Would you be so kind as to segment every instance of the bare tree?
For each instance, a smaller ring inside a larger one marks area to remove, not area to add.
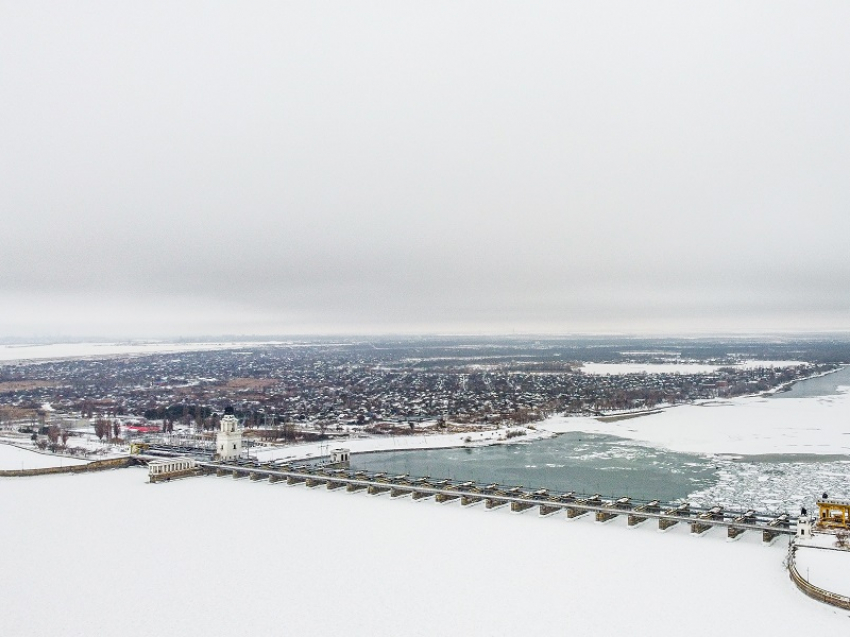
[[[109,421],[101,417],[95,418],[94,427],[95,433],[101,442],[105,436],[106,438],[109,433],[110,425]]]
[[[55,445],[58,441],[60,437],[60,430],[58,426],[54,425],[50,425],[47,432],[47,436],[51,443]]]
[[[63,428],[60,435],[62,443],[63,446],[67,447],[67,441],[69,437],[69,432],[65,429]]]

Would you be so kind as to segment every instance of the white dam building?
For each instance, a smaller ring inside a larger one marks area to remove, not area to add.
[[[216,457],[221,460],[231,460],[240,457],[242,452],[242,434],[236,418],[233,414],[232,408],[227,408],[220,422],[220,429],[216,436]]]

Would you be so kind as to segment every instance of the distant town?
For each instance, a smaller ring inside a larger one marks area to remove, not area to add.
[[[826,339],[773,341],[610,339],[446,339],[431,338],[340,342],[318,341],[241,347],[236,349],[67,360],[13,362],[0,365],[0,428],[53,451],[89,453],[91,445],[75,445],[75,438],[95,436],[100,443],[126,444],[138,440],[202,447],[210,445],[224,409],[231,406],[244,429],[246,444],[291,443],[344,437],[354,434],[415,435],[431,431],[461,431],[471,428],[528,425],[555,414],[621,417],[680,403],[780,390],[794,380],[830,371],[850,359],[850,344]],[[661,373],[587,373],[586,367],[598,363],[663,365]],[[686,373],[695,362],[706,367],[698,373]]]

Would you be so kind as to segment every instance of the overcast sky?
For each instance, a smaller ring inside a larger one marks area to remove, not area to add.
[[[0,337],[424,332],[671,333],[778,330],[849,330],[850,321],[850,4],[843,2],[389,2],[0,1]]]

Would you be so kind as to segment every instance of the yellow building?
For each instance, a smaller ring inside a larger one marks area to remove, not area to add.
[[[816,524],[816,528],[825,529],[846,529],[850,530],[850,500],[844,500],[828,498],[825,493],[823,498],[817,501],[818,513]]]

